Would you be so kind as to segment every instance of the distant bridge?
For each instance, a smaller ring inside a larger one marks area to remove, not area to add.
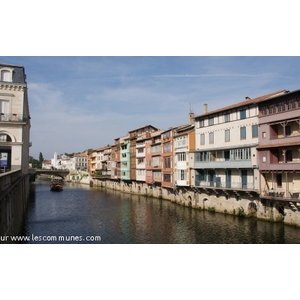
[[[30,169],[30,174],[35,177],[38,175],[44,174],[45,175],[51,175],[63,178],[67,176],[68,175],[70,171],[68,170],[57,170],[39,169]]]

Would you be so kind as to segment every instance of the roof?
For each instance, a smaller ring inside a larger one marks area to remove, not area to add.
[[[229,110],[234,109],[241,107],[255,104],[274,98],[288,93],[288,91],[286,90],[280,90],[275,92],[274,92],[261,96],[254,98],[250,98],[246,100],[227,106],[224,107],[216,110],[210,111],[206,113],[195,117],[195,118],[204,117],[222,112]]]
[[[188,132],[189,132],[194,129],[195,125],[193,124],[186,124],[188,125],[184,125],[179,128],[177,128],[175,133],[174,137],[177,137],[188,134]]]
[[[136,129],[128,131],[130,133],[137,131],[141,129],[147,128],[150,127],[155,130],[157,130],[159,129],[151,125],[145,125],[147,126],[140,127]]]
[[[267,101],[282,97],[283,96],[294,95],[292,94],[299,93],[300,91],[300,89],[292,91],[284,91],[286,92],[279,95],[277,95],[273,97],[266,99],[262,101],[260,101],[260,103],[263,102],[267,102]]]
[[[3,67],[13,68],[14,70],[13,69],[12,83],[25,84],[26,84],[26,78],[25,71],[23,66],[15,65],[6,64],[0,63],[0,68]]]

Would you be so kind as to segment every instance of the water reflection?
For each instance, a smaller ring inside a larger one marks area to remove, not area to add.
[[[59,193],[51,192],[47,183],[40,182],[35,184],[35,193],[31,199],[24,234],[47,235],[56,235],[101,236],[101,243],[186,243],[300,243],[300,229],[294,227],[252,219],[242,218],[183,207],[169,202],[153,198],[126,194],[112,191],[104,191],[86,186],[70,185],[66,186],[63,192]]]

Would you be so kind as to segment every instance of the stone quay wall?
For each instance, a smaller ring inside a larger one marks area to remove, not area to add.
[[[0,236],[4,236],[19,235],[22,230],[26,213],[28,201],[29,197],[30,187],[29,175],[22,175],[21,170],[17,170],[15,171],[11,171],[6,173],[0,174]]]
[[[175,189],[161,188],[163,187],[149,185],[141,182],[128,182],[124,181],[92,179],[89,185],[97,187],[119,191],[127,193],[157,198],[170,201],[184,206],[221,213],[234,215],[242,217],[253,217],[264,220],[274,222],[279,222],[300,227],[300,204],[291,206],[288,201],[283,202],[261,199],[258,193],[248,193],[244,192],[236,193],[232,192],[227,194],[221,193],[212,193],[201,191],[188,187],[179,187]]]

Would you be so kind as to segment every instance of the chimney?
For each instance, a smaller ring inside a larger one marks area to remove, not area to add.
[[[195,122],[195,114],[192,112],[190,112],[189,115],[189,122],[190,124],[194,124]]]
[[[204,104],[203,107],[204,105],[204,114],[207,114],[208,112],[208,104]]]

